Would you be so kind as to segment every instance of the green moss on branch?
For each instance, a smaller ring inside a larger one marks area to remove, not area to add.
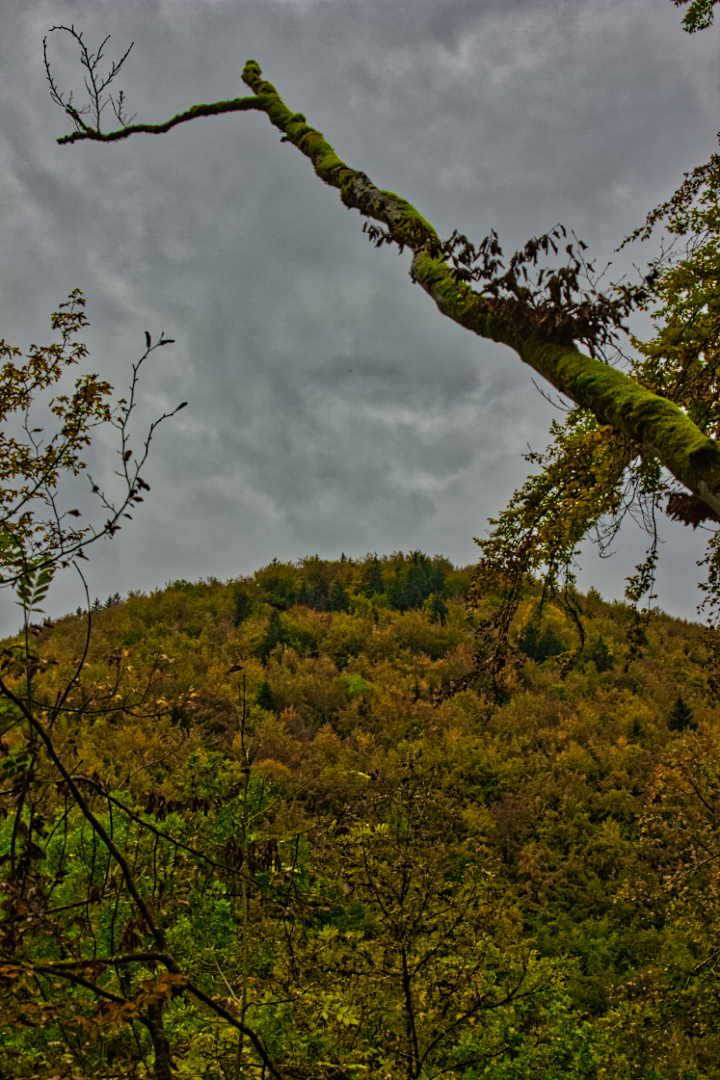
[[[273,125],[310,160],[320,180],[339,190],[343,204],[384,225],[388,231],[375,238],[380,242],[390,241],[413,250],[411,276],[434,300],[441,313],[480,336],[508,345],[534,370],[575,403],[592,411],[601,423],[612,425],[634,442],[655,454],[678,480],[720,514],[720,447],[700,430],[678,406],[648,390],[622,372],[580,352],[572,343],[560,343],[557,336],[538,327],[538,313],[525,303],[479,295],[446,263],[436,231],[411,203],[392,192],[378,189],[364,172],[348,167],[322,133],[308,124],[304,115],[287,107],[273,84],[263,79],[259,63],[248,60],[241,77],[255,96],[196,106],[160,125],[133,125],[105,135],[88,128],[57,140],[70,143],[89,138],[99,141],[114,141],[138,132],[162,133],[195,117],[250,110],[265,112]]]

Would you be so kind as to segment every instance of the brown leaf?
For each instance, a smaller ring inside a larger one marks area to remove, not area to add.
[[[670,493],[666,508],[666,513],[671,519],[678,520],[696,529],[698,525],[707,520],[720,521],[720,516],[702,500],[693,494],[681,492]]]

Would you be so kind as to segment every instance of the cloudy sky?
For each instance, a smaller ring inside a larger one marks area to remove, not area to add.
[[[0,132],[0,336],[21,347],[51,340],[48,316],[75,286],[87,294],[91,366],[121,388],[143,349],[144,331],[172,336],[177,344],[154,353],[142,382],[137,432],[158,413],[186,399],[189,407],[158,431],[147,475],[153,491],[126,530],[94,550],[89,574],[92,596],[158,587],[173,579],[246,575],[270,560],[421,549],[466,565],[477,557],[474,541],[524,478],[526,445],[543,449],[553,412],[514,353],[468,334],[444,318],[408,276],[409,255],[373,248],[362,234],[359,214],[348,211],[261,113],[195,120],[162,136],[137,135],[119,144],[58,146],[54,140],[71,128],[48,94],[42,58],[42,38],[54,24],[74,24],[93,49],[110,33],[105,56],[115,59],[134,41],[119,84],[137,121],[159,122],[194,104],[244,95],[240,74],[246,59],[255,58],[288,104],[321,130],[347,163],[414,203],[444,237],[457,228],[478,242],[494,226],[506,251],[561,221],[589,244],[598,266],[614,259],[610,277],[652,257],[654,244],[636,245],[626,260],[612,254],[620,239],[717,148],[720,84],[718,27],[690,37],[667,0],[323,0],[3,0]],[[693,618],[702,538],[664,520],[658,604],[677,614]],[[630,525],[608,561],[587,550],[579,581],[616,597],[645,549],[643,534]],[[82,74],[68,35],[53,33],[48,48],[60,86],[82,100]],[[98,444],[90,459],[95,474],[111,478],[116,460],[109,445]],[[58,585],[52,604],[57,614],[80,602],[75,581]],[[14,629],[10,598],[2,602]]]

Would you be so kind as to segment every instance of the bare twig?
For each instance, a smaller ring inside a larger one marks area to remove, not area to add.
[[[83,39],[83,34],[76,31],[73,25],[69,26],[60,25],[51,27],[49,32],[64,31],[70,34],[76,41],[80,49],[80,60],[87,73],[84,78],[84,84],[91,103],[78,109],[72,102],[73,96],[71,92],[66,99],[53,78],[50,67],[47,50],[47,35],[43,40],[44,62],[52,99],[57,104],[69,115],[79,132],[88,132],[95,130],[99,135],[101,115],[109,102],[117,119],[123,127],[127,127],[134,117],[127,119],[124,114],[124,92],[120,91],[116,101],[110,93],[104,101],[101,95],[119,73],[132,48],[134,43],[131,44],[119,61],[112,63],[109,72],[104,78],[99,75],[98,68],[103,56],[104,47],[109,39],[110,35],[106,36],[95,53],[90,52]],[[91,113],[94,119],[94,129],[84,122],[82,117]]]

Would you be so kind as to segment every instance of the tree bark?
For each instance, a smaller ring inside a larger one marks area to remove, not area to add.
[[[164,1030],[163,1015],[163,1007],[161,1003],[149,1005],[145,1022],[150,1035],[153,1046],[155,1061],[155,1074],[156,1080],[174,1080],[171,1060],[170,1045]]]

